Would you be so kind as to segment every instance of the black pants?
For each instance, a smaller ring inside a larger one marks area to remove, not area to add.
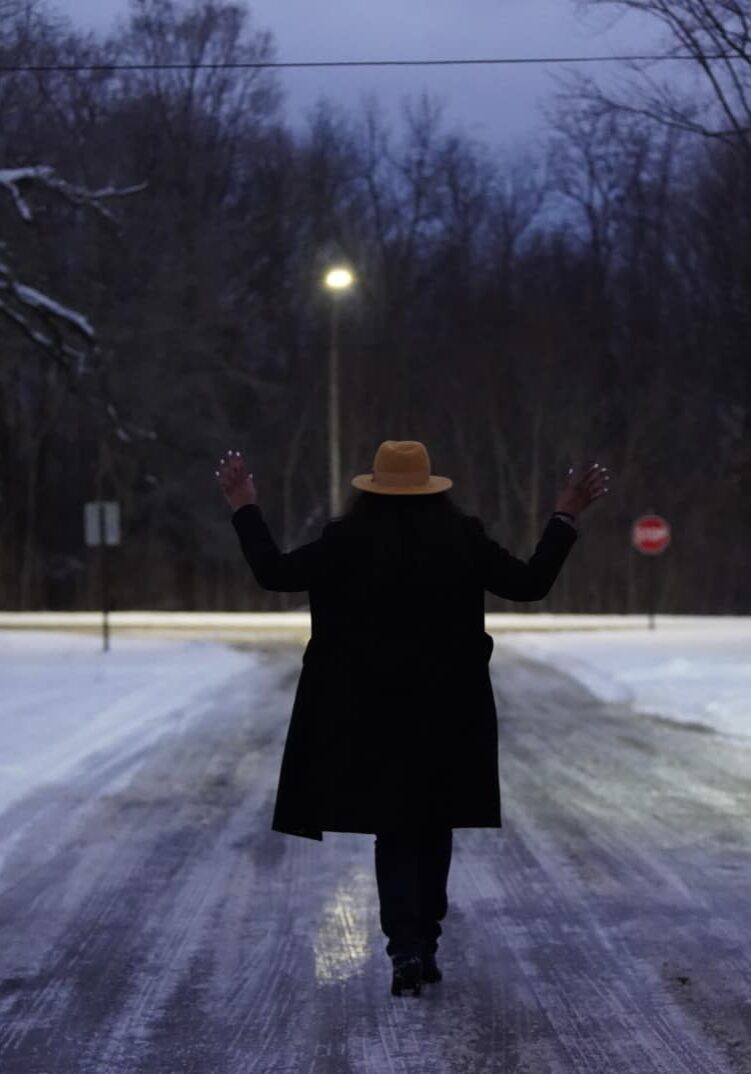
[[[434,953],[437,949],[437,941],[442,933],[440,922],[448,912],[447,882],[451,859],[453,833],[451,828],[424,827],[416,829],[375,833],[375,867],[380,906],[380,922],[383,933],[388,937],[386,952],[390,957],[396,954]]]

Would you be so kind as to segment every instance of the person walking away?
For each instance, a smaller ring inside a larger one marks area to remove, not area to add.
[[[258,505],[255,484],[239,452],[228,451],[216,471],[245,558],[260,587],[276,592],[309,592],[311,624],[284,748],[271,829],[288,835],[321,840],[325,831],[373,834],[380,922],[393,970],[391,994],[420,993],[422,983],[442,980],[435,956],[448,908],[447,888],[454,828],[502,826],[498,763],[497,715],[488,666],[494,642],[484,629],[484,592],[516,602],[542,601],[550,591],[578,535],[578,516],[607,490],[607,469],[594,462],[575,477],[571,468],[531,557],[524,562],[487,535],[481,519],[463,512],[450,498],[451,478],[432,474],[429,454],[423,442],[385,440],[376,450],[372,471],[351,478],[354,491],[344,513],[325,524],[320,537],[287,553],[279,551]]]

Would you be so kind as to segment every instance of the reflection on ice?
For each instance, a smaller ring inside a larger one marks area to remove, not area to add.
[[[361,865],[357,865],[340,883],[323,907],[322,918],[314,937],[315,971],[317,981],[325,982],[342,981],[360,972],[369,957],[369,937],[367,915],[368,900],[375,882],[374,875]]]

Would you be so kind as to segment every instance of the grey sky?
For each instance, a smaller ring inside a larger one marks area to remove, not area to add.
[[[654,21],[633,14],[615,22],[611,9],[581,15],[573,0],[420,0],[382,0],[366,3],[341,0],[257,0],[249,4],[256,26],[273,31],[279,60],[397,59],[506,56],[599,55],[657,49],[658,29]],[[538,105],[556,90],[551,72],[561,68],[517,65],[505,67],[395,69],[391,68],[280,71],[288,118],[296,123],[320,94],[356,107],[363,92],[375,92],[390,110],[398,109],[401,98],[427,89],[444,99],[446,125],[458,125],[489,144],[507,146],[534,138],[544,122]],[[106,31],[117,15],[127,12],[127,0],[58,0],[56,7],[81,26]],[[617,65],[589,64],[578,68],[600,78],[615,77]]]

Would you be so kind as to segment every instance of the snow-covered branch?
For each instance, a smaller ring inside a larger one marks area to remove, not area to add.
[[[85,351],[66,342],[60,330],[64,325],[72,329],[86,340],[89,345],[95,345],[96,339],[94,328],[85,316],[67,307],[32,287],[16,280],[9,266],[0,260],[0,313],[12,321],[33,342],[44,350],[75,361],[77,371],[82,372],[87,358]],[[35,314],[42,323],[40,327],[34,324],[29,314]]]
[[[155,439],[155,431],[123,419],[109,399],[102,395],[102,385],[86,386],[82,380],[90,359],[102,354],[94,327],[86,316],[35,288],[19,280],[7,260],[0,257],[0,316],[15,325],[28,340],[71,373],[71,386],[88,404],[105,413],[120,440],[130,442],[135,438]],[[29,224],[34,223],[34,214],[27,196],[27,187],[36,184],[54,191],[71,203],[91,208],[117,226],[117,220],[101,202],[109,199],[126,196],[146,189],[146,182],[127,187],[108,186],[93,190],[81,187],[60,178],[49,165],[37,165],[10,169],[0,169],[0,190],[8,193],[22,219]],[[0,240],[0,255],[7,245]]]
[[[0,259],[0,314],[14,323],[35,345],[59,358],[72,359],[79,374],[86,368],[87,349],[72,345],[64,337],[64,329],[70,329],[88,344],[88,351],[96,347],[96,334],[93,326],[85,315],[63,304],[33,287],[18,280],[9,265]],[[38,184],[57,193],[73,204],[91,207],[112,222],[117,223],[114,217],[100,202],[106,199],[124,196],[146,189],[145,183],[123,188],[109,186],[94,190],[84,188],[60,178],[53,167],[45,164],[13,168],[0,169],[0,190],[9,193],[18,212],[25,222],[32,223],[34,219],[33,211],[25,192],[30,184]]]
[[[130,195],[145,190],[148,184],[143,183],[124,188],[108,186],[97,190],[90,190],[64,180],[57,176],[53,167],[46,165],[36,165],[11,169],[0,169],[0,188],[5,188],[10,194],[22,218],[27,222],[33,221],[33,212],[21,189],[24,184],[38,183],[58,193],[74,205],[87,205],[112,222],[117,223],[110,211],[99,202],[103,200]]]
[[[36,309],[44,311],[66,321],[92,342],[95,337],[94,329],[87,318],[43,294],[30,286],[11,281],[10,288],[19,300],[25,304]]]

